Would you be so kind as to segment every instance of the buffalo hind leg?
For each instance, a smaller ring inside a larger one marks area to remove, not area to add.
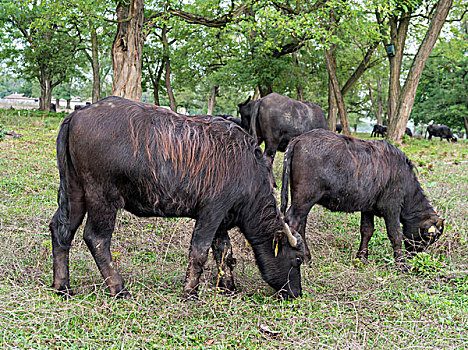
[[[357,260],[358,259],[366,265],[368,261],[368,244],[374,232],[374,214],[367,212],[361,212],[361,223],[360,227],[361,239],[360,246],[356,256]]]
[[[63,242],[67,245],[62,247],[59,243],[59,226],[64,224],[61,224],[58,219],[60,208],[54,214],[49,225],[52,243],[53,267],[53,281],[52,288],[57,291],[57,294],[67,297],[73,295],[73,292],[70,286],[69,275],[69,254],[71,243],[77,230],[82,222],[86,211],[84,203],[80,200],[75,201],[70,201],[69,226],[70,231],[66,242]]]
[[[199,285],[199,280],[208,256],[209,249],[213,242],[216,233],[224,216],[217,210],[212,208],[205,208],[205,213],[202,213],[197,220],[194,230],[192,234],[191,243],[189,254],[189,260],[183,292],[183,297],[189,299],[196,297]]]
[[[309,207],[302,210],[298,210],[292,206],[288,210],[286,216],[286,221],[290,227],[298,232],[301,236],[304,244],[306,261],[311,261],[311,254],[306,240],[305,233],[306,226],[308,213],[312,206]]]
[[[266,147],[264,152],[264,156],[267,164],[267,168],[269,171],[271,178],[271,183],[274,188],[278,187],[275,180],[273,168],[275,155],[276,155],[276,148],[270,148]]]
[[[409,271],[409,267],[406,263],[402,250],[402,233],[399,220],[399,213],[394,213],[390,216],[385,216],[384,219],[386,224],[387,234],[392,245],[394,254],[394,258],[397,269],[405,272]]]
[[[83,237],[109,289],[112,296],[127,298],[131,296],[129,292],[124,287],[123,279],[117,271],[112,260],[110,249],[112,233],[114,229],[115,222],[117,211],[111,204],[107,204],[98,208],[88,209],[88,217],[84,231]]]
[[[212,250],[217,266],[217,287],[224,290],[232,292],[236,290],[233,273],[234,266],[236,265],[236,260],[232,254],[232,249],[229,236],[227,230],[223,228],[219,228],[217,232],[212,244]]]

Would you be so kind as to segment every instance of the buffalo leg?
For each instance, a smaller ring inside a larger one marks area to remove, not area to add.
[[[385,216],[384,219],[386,224],[387,234],[389,238],[393,248],[395,263],[398,269],[404,271],[410,270],[405,261],[402,250],[402,233],[399,220],[399,213],[391,216]]]
[[[206,208],[209,214],[200,216],[197,221],[192,236],[189,255],[189,259],[185,283],[183,291],[183,297],[190,298],[197,295],[199,280],[208,256],[209,249],[213,242],[214,238],[223,218],[217,210],[210,208]]]
[[[130,297],[130,293],[124,288],[124,284],[122,278],[115,268],[110,251],[111,239],[114,228],[117,210],[110,204],[88,210],[88,217],[84,231],[83,237],[104,279],[108,286],[112,296],[123,297]]]
[[[216,261],[218,270],[218,287],[230,291],[235,291],[236,289],[234,281],[233,270],[236,263],[235,259],[232,255],[232,249],[229,236],[226,229],[219,228],[212,244],[212,249],[213,255]]]
[[[305,232],[306,225],[307,221],[307,217],[312,205],[302,208],[297,208],[293,206],[294,202],[292,202],[293,204],[288,210],[286,216],[286,221],[290,227],[297,231],[301,236],[304,243],[305,251],[305,257],[307,261],[311,261],[311,254],[308,246],[306,241]]]
[[[367,263],[368,259],[368,244],[373,234],[374,230],[374,214],[366,212],[361,212],[361,223],[360,227],[361,239],[360,246],[356,256],[356,258],[360,260],[364,263]]]
[[[83,220],[86,211],[84,203],[80,200],[70,200],[69,227],[70,232],[65,247],[59,244],[59,227],[61,224],[58,219],[60,208],[54,214],[49,226],[51,232],[53,263],[53,282],[52,286],[57,292],[59,294],[66,296],[74,295],[70,286],[69,275],[69,254],[70,246],[76,232]]]
[[[271,182],[274,188],[277,188],[277,186],[274,175],[273,168],[274,160],[276,153],[276,148],[265,148],[264,154],[267,165],[268,170],[269,170],[271,178]]]

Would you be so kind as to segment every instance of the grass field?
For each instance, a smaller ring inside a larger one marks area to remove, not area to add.
[[[52,261],[48,222],[56,208],[58,177],[55,156],[55,138],[62,115],[2,110],[0,114],[0,137],[6,129],[24,135],[17,140],[6,135],[0,143],[0,348],[135,349],[147,348],[252,349],[318,348],[323,349],[459,349],[468,347],[468,146],[466,139],[452,145],[438,140],[406,140],[400,147],[415,162],[421,184],[439,215],[446,218],[444,236],[426,252],[412,260],[413,273],[398,273],[394,267],[391,247],[381,219],[377,219],[377,229],[370,243],[369,265],[364,266],[353,261],[359,242],[359,214],[333,213],[316,206],[309,215],[307,237],[312,253],[312,262],[302,268],[304,297],[293,301],[282,301],[273,296],[273,291],[261,278],[250,250],[237,229],[231,232],[237,265],[236,279],[239,292],[233,296],[217,293],[214,288],[216,277],[214,261],[210,260],[203,275],[198,301],[185,302],[180,297],[184,280],[190,237],[194,222],[188,219],[142,219],[125,212],[120,213],[113,239],[112,254],[133,296],[130,300],[115,299],[109,296],[94,262],[82,239],[82,230],[77,233],[71,253],[71,284],[77,295],[68,301],[56,296],[50,288],[52,280]],[[280,180],[282,154],[278,154],[275,168],[277,181]]]

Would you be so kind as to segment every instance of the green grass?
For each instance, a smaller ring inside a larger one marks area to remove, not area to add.
[[[198,301],[185,302],[180,297],[184,280],[189,242],[194,222],[186,218],[166,220],[159,218],[142,219],[125,212],[120,213],[113,239],[112,254],[133,296],[131,300],[117,300],[109,296],[94,262],[82,239],[81,230],[77,234],[71,254],[71,283],[77,295],[69,300],[58,298],[50,288],[52,277],[52,261],[48,222],[56,208],[58,177],[55,158],[55,138],[62,115],[0,110],[0,126],[23,135],[19,140],[6,136],[0,143],[0,348],[158,349],[163,348],[238,349],[329,348],[337,349],[440,348],[459,349],[468,347],[468,145],[464,139],[457,143],[411,139],[400,145],[417,166],[418,176],[427,195],[439,214],[446,218],[446,231],[438,242],[411,262],[415,272],[408,274],[398,273],[394,268],[391,248],[382,219],[376,219],[376,232],[370,244],[369,264],[364,266],[354,260],[359,241],[359,214],[332,213],[318,206],[309,213],[307,237],[312,253],[312,262],[302,268],[304,297],[294,301],[281,301],[273,296],[273,291],[263,282],[253,261],[253,254],[238,231],[231,232],[237,264],[236,277],[239,292],[233,296],[215,293],[215,264],[210,260],[203,275]],[[280,185],[282,154],[278,154],[275,164],[276,179]]]

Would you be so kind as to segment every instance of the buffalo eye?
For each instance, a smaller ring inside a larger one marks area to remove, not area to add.
[[[302,264],[303,260],[303,258],[299,257],[297,257],[296,260],[299,265]]]

